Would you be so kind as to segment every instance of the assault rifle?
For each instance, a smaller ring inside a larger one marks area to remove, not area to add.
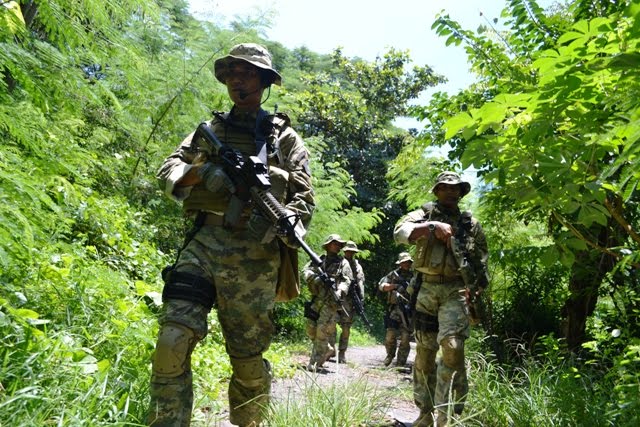
[[[320,269],[320,273],[317,277],[321,280],[328,291],[333,297],[334,301],[342,307],[342,301],[338,293],[337,285],[335,279],[328,276],[326,272],[321,269],[322,261],[318,256],[318,264],[312,259],[312,261],[317,268]],[[312,257],[310,253],[309,255],[311,259]]]
[[[401,312],[401,316],[402,322],[404,327],[408,329],[412,329],[411,324],[411,301],[407,300],[402,294],[401,291],[394,290],[399,307]],[[409,288],[409,284],[395,269],[394,272],[397,278],[396,282],[400,282],[399,283],[402,289],[400,290],[405,290]]]
[[[322,260],[306,243],[296,230],[296,226],[300,220],[299,215],[289,213],[273,195],[270,191],[271,186],[267,166],[256,156],[251,156],[245,161],[241,152],[221,142],[208,124],[203,122],[198,126],[194,135],[194,141],[204,140],[212,151],[221,159],[224,172],[229,176],[236,189],[231,198],[230,206],[224,216],[224,227],[234,227],[239,223],[241,213],[250,199],[258,209],[274,226],[279,237],[302,248],[309,256],[312,263],[322,271],[321,278],[327,287],[337,290],[335,282],[321,269]]]
[[[486,287],[488,283],[488,279],[478,274],[475,267],[472,263],[471,258],[464,244],[464,231],[452,235],[450,241],[453,254],[463,281],[467,289],[466,293],[466,297],[469,314],[469,320],[472,325],[476,325],[482,323],[485,328],[490,328],[483,298],[480,290]]]
[[[363,303],[362,298],[359,287],[357,285],[357,280],[354,279],[351,283],[350,288],[350,292],[352,299],[354,310],[361,318],[363,322],[368,329],[372,329],[373,326],[366,316]]]
[[[480,266],[474,264],[467,247],[465,244],[465,233],[469,231],[471,225],[469,216],[467,221],[463,218],[455,235],[451,237],[450,242],[451,248],[463,281],[467,289],[466,294],[467,305],[469,310],[469,318],[472,325],[483,324],[489,344],[493,350],[498,361],[503,361],[502,351],[496,336],[493,334],[491,316],[491,310],[486,308],[485,301],[487,297],[486,290],[489,284],[489,279],[486,270]],[[490,299],[487,300],[490,305]]]

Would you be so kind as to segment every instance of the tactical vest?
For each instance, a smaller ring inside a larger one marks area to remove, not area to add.
[[[398,268],[387,275],[387,279],[389,283],[394,284],[404,284],[405,281],[407,286],[400,292],[401,296],[408,300],[411,298],[408,292],[408,286],[411,281],[413,277],[413,272],[410,270],[405,271],[400,268]],[[387,304],[392,305],[396,305],[399,303],[398,298],[396,292],[386,292],[387,300]]]
[[[339,255],[326,256],[328,255],[324,254],[320,257],[322,261],[321,269],[331,278],[336,279],[341,275],[342,271],[342,267],[344,258]],[[326,289],[324,285],[313,281],[309,283],[309,290],[313,296],[319,296],[326,295]],[[317,267],[312,269],[315,271],[318,271]]]
[[[278,139],[283,130],[289,125],[289,118],[281,113],[264,117],[261,124],[264,135],[266,152],[264,156],[268,167],[271,184],[271,192],[278,201],[285,204],[288,196],[289,174],[283,167],[285,161],[279,148]],[[240,151],[245,159],[251,156],[257,155],[256,150],[256,120],[252,115],[240,120],[236,119],[231,121],[228,114],[214,113],[214,117],[209,123],[213,131],[220,140],[231,147]],[[213,193],[207,190],[203,182],[193,187],[188,198],[184,200],[183,209],[188,212],[205,211],[222,214],[226,211],[231,195],[226,189]],[[193,148],[203,154],[202,161],[207,160],[214,164],[221,164],[220,158],[211,152],[205,143],[201,142]],[[247,207],[247,217],[251,207],[250,203]]]
[[[430,275],[438,275],[446,277],[456,277],[460,276],[455,258],[453,254],[446,244],[429,233],[429,236],[420,238],[416,242],[416,252],[413,266],[416,271]],[[463,222],[471,220],[471,212],[465,211],[455,215],[448,215],[441,212],[437,209],[435,203],[429,202],[422,206],[424,213],[424,219],[427,221],[437,221],[447,223],[453,227],[454,236]]]

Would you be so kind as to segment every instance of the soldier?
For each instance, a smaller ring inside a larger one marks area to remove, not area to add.
[[[414,274],[411,268],[413,260],[408,252],[401,252],[395,264],[398,267],[379,280],[378,290],[386,294],[387,309],[384,320],[386,331],[385,341],[386,355],[384,365],[388,367],[396,356],[396,350],[398,350],[396,364],[400,367],[405,365],[410,352],[410,342],[412,331],[410,304],[409,285]],[[401,341],[398,349],[398,337]]]
[[[153,358],[150,391],[151,399],[148,420],[152,426],[190,426],[193,401],[191,357],[194,346],[207,335],[207,317],[212,307],[216,307],[232,369],[228,392],[230,423],[242,426],[259,426],[269,401],[271,382],[270,364],[262,356],[270,345],[274,329],[272,316],[276,294],[281,295],[283,286],[294,286],[284,290],[290,297],[297,295],[297,258],[293,243],[276,237],[269,222],[249,203],[240,203],[240,219],[231,224],[226,213],[233,202],[237,208],[234,183],[224,171],[220,157],[191,133],[164,162],[158,173],[161,187],[169,197],[182,202],[185,213],[194,218],[194,227],[187,237],[175,263],[164,271],[163,305],[156,348]],[[285,114],[270,115],[260,107],[264,90],[281,83],[281,75],[273,68],[269,52],[259,44],[245,43],[234,46],[227,55],[215,61],[215,77],[227,87],[233,106],[228,114],[215,113],[209,125],[221,141],[240,152],[244,158],[255,155],[268,165],[272,193],[288,211],[301,219],[298,230],[303,234],[314,208],[307,150]]]
[[[447,425],[447,411],[455,416],[462,413],[468,389],[468,384],[465,366],[464,344],[469,335],[469,321],[465,295],[470,292],[459,267],[460,263],[451,248],[462,245],[465,249],[469,263],[474,266],[477,278],[478,292],[488,285],[487,266],[488,252],[487,241],[479,222],[467,211],[461,212],[458,206],[460,199],[470,192],[471,185],[454,172],[441,172],[432,190],[437,199],[436,203],[431,202],[403,217],[395,227],[394,236],[397,243],[416,245],[416,250],[414,267],[417,272],[415,287],[415,329],[417,349],[414,365],[414,399],[421,412],[413,426],[432,426],[434,415],[439,426]],[[442,348],[442,357],[436,368],[436,353]],[[437,414],[431,415],[435,407]]]
[[[361,302],[364,302],[364,283],[365,277],[362,267],[354,255],[360,251],[354,241],[348,241],[343,249],[344,257],[349,263],[353,275],[353,279],[350,285],[349,294],[351,297],[345,299],[342,308],[338,312],[339,318],[338,322],[341,328],[341,332],[338,343],[338,363],[347,363],[346,352],[348,345],[351,326],[354,320],[355,310],[352,293],[356,292]],[[332,344],[336,342],[335,335]]]
[[[327,254],[321,256],[322,262],[320,268],[308,263],[303,270],[303,277],[307,284],[313,299],[305,305],[305,317],[307,317],[307,333],[313,344],[309,363],[306,368],[312,372],[322,367],[324,363],[335,350],[336,324],[338,320],[338,310],[342,310],[351,283],[353,279],[351,268],[348,261],[338,254],[346,242],[337,234],[330,234],[322,245]],[[324,281],[322,272],[327,274]],[[329,343],[333,338],[333,345]]]

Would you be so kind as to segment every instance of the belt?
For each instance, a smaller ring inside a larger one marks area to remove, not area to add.
[[[462,281],[462,277],[460,276],[453,276],[435,275],[423,274],[423,281],[429,283],[439,283],[441,284]]]
[[[205,219],[203,223],[205,225],[220,226],[224,226],[224,215],[220,215],[212,213],[207,213]],[[239,218],[238,224],[233,229],[246,229],[249,218],[244,216]]]

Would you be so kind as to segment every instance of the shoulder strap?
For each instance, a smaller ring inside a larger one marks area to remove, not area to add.
[[[427,220],[431,220],[431,217],[433,213],[433,211],[435,207],[435,203],[433,202],[428,202],[424,204],[421,207],[424,212],[425,217]]]
[[[279,150],[279,138],[283,131],[289,126],[291,122],[288,116],[283,113],[277,112],[271,115],[267,115],[262,121],[260,130],[266,137],[267,148],[269,157],[275,157],[277,162],[281,167],[283,164],[283,159],[281,158],[281,154]]]
[[[264,109],[260,108],[258,112],[256,117],[255,132],[255,137],[256,153],[259,159],[266,165],[267,163],[267,149],[266,138],[263,132],[263,128],[262,124],[264,120],[268,114]]]

